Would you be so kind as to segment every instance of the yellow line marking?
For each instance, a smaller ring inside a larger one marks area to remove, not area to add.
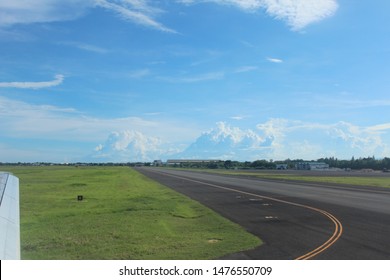
[[[189,181],[221,189],[239,193],[270,200],[282,203],[304,208],[317,212],[325,216],[335,224],[335,229],[331,237],[324,243],[318,247],[311,251],[303,255],[296,258],[296,260],[307,260],[312,258],[316,256],[331,247],[341,236],[343,232],[343,228],[341,222],[334,216],[328,212],[324,210],[310,206],[279,199],[260,195],[239,190],[209,183],[204,182],[166,173],[158,172],[159,173],[180,179]]]

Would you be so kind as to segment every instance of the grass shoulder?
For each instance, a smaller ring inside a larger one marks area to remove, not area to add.
[[[186,169],[182,168],[181,170],[185,170],[203,172],[236,176],[244,176],[264,179],[284,181],[304,182],[319,183],[328,183],[357,186],[380,187],[390,188],[390,176],[376,176],[370,173],[366,174],[360,173],[356,175],[349,173],[339,173],[335,175],[333,172],[322,171],[320,175],[316,174],[315,175],[310,171],[293,173],[294,171],[290,172],[271,170],[272,171],[262,170],[254,171],[256,170],[238,170],[216,169]]]
[[[198,203],[154,181],[127,167],[101,167],[31,166],[29,167],[13,167],[3,168],[19,177],[20,181],[21,231],[22,259],[193,259],[215,259],[227,254],[260,246],[261,241],[238,226]],[[82,201],[76,200],[79,195],[84,196]]]

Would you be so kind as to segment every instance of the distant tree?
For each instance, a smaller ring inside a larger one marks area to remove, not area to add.
[[[274,169],[276,168],[276,164],[272,162],[268,162],[267,160],[255,160],[257,161],[253,161],[251,165],[252,168],[261,169]]]
[[[233,165],[232,161],[230,160],[226,160],[224,163],[224,167],[227,169],[231,169]]]

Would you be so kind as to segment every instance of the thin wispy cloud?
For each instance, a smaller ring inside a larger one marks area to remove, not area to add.
[[[146,1],[142,0],[135,1],[131,0],[114,1],[102,0],[96,0],[96,6],[115,12],[119,16],[123,19],[140,25],[159,30],[164,32],[173,33],[177,33],[176,31],[165,26],[154,19],[153,17],[156,13],[157,9],[152,7],[148,5]]]
[[[129,77],[132,78],[136,79],[140,79],[150,75],[151,73],[151,71],[150,70],[146,68],[147,69],[142,69],[133,71],[129,73]]]
[[[29,1],[21,0],[5,1],[0,1],[0,26],[9,26],[17,24],[22,24],[52,22],[74,20],[83,16],[91,9],[98,7],[115,13],[121,18],[127,21],[147,27],[169,33],[179,33],[175,30],[168,27],[156,20],[156,16],[164,11],[151,5],[152,1],[142,0],[74,0],[70,1],[54,0],[43,0]],[[337,0],[176,0],[176,3],[187,5],[210,2],[222,5],[235,7],[246,12],[255,12],[263,9],[268,15],[277,19],[285,21],[294,31],[298,31],[315,22],[317,22],[334,15],[338,8]]]
[[[147,135],[157,135],[162,139],[170,139],[171,141],[187,141],[197,135],[198,130],[188,123],[177,120],[171,121],[165,120],[161,120],[159,112],[152,112],[149,114],[142,114],[146,117],[133,116],[117,117],[99,117],[91,116],[74,108],[64,107],[42,104],[32,104],[22,101],[7,98],[0,95],[0,115],[2,131],[2,136],[13,137],[54,140],[72,139],[72,141],[76,141],[95,142],[99,139],[104,140],[108,134],[114,131],[122,131],[130,129],[142,132]],[[172,140],[172,135],[174,135],[174,139]]]
[[[352,95],[346,96],[340,95],[328,96],[316,95],[312,95],[313,101],[311,103],[318,107],[331,108],[350,109],[361,109],[365,108],[386,107],[390,107],[390,99],[388,98],[379,99],[369,98],[360,98]],[[305,99],[302,103],[306,103]]]
[[[20,24],[41,23],[63,21],[76,19],[84,15],[88,8],[94,7],[94,0],[74,0],[70,1],[54,0],[38,0],[34,1],[16,0],[9,1],[5,0],[0,0],[0,26],[10,26],[16,24]]]
[[[56,75],[54,80],[49,81],[37,82],[0,82],[0,88],[9,88],[28,89],[39,89],[52,87],[60,85],[64,80],[64,76],[59,74],[57,75]]]
[[[243,120],[246,118],[243,116],[233,116],[231,117],[230,118],[230,119],[238,121]]]
[[[285,62],[281,59],[268,57],[266,58],[269,62],[276,63],[282,63]]]
[[[390,130],[390,123],[383,123],[385,124],[380,124],[369,127],[368,130],[373,131],[379,131],[377,132],[383,131]]]
[[[110,51],[106,49],[98,46],[85,43],[81,42],[59,42],[58,44],[72,47],[89,52],[97,53],[100,54],[104,54],[109,52]]]
[[[158,8],[151,6],[149,1],[143,0],[74,0],[70,1],[54,0],[45,0],[27,1],[23,0],[4,1],[0,1],[0,26],[11,26],[17,24],[26,24],[64,21],[77,19],[85,15],[89,9],[102,8],[115,13],[124,20],[147,27],[170,33],[177,33],[176,31],[167,27],[155,19],[156,15],[163,11]],[[86,49],[88,49],[88,45],[85,45]]]
[[[247,12],[255,12],[261,9],[265,10],[267,14],[279,20],[283,20],[290,26],[292,30],[296,31],[300,30],[313,23],[334,15],[338,8],[337,0],[178,0],[177,2],[185,4],[194,4],[198,3],[211,2],[223,5],[228,5],[236,7]]]
[[[205,81],[218,80],[223,79],[225,75],[224,74],[223,72],[212,72],[204,74],[203,74],[196,76],[187,77],[179,79],[181,82],[190,83],[200,82]]]
[[[228,5],[235,6],[241,9],[249,11],[255,11],[261,7],[262,5],[262,0],[177,0],[178,3],[187,4],[193,4],[207,2],[212,2],[223,5]]]
[[[233,72],[238,73],[242,73],[254,71],[258,69],[258,67],[256,66],[243,66],[238,68]]]
[[[240,40],[240,43],[249,48],[255,48],[255,45],[249,42],[244,40]]]
[[[173,83],[194,83],[207,81],[220,80],[224,78],[226,73],[222,72],[208,72],[210,73],[206,73],[192,76],[178,77],[160,77],[161,80]]]

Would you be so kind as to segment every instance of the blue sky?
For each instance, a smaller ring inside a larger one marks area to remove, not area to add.
[[[380,157],[390,156],[390,38],[389,1],[313,0],[178,0],[167,1],[127,0],[62,0],[12,1],[0,0],[0,162],[37,161],[71,162],[82,161],[133,161],[177,157],[215,157],[240,160],[301,158],[310,159],[333,156],[340,158],[375,156]]]

